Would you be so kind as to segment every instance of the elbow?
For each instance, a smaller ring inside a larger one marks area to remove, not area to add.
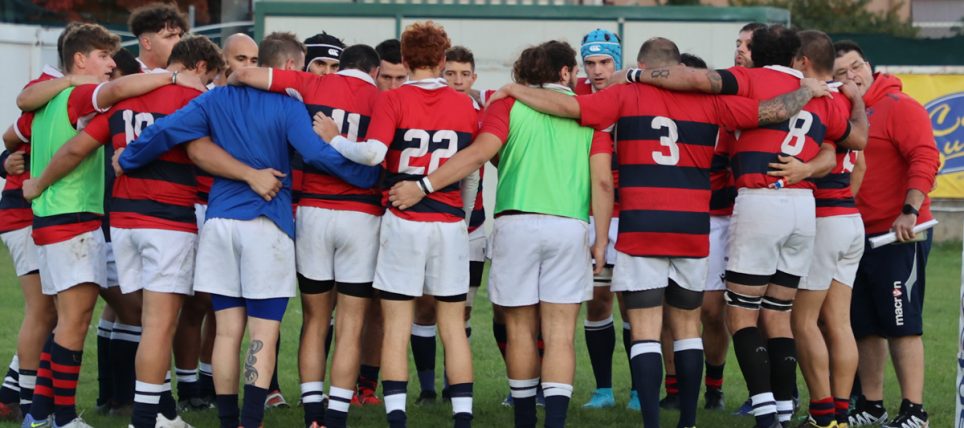
[[[614,193],[614,183],[611,174],[607,174],[603,177],[597,177],[594,181],[594,189],[602,195],[608,195],[612,196]]]
[[[26,112],[32,111],[37,108],[29,103],[27,97],[22,93],[16,97],[16,103],[19,110]]]

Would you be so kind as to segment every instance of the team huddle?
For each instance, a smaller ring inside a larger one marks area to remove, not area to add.
[[[497,91],[478,91],[472,51],[452,44],[444,29],[431,21],[409,25],[398,40],[348,46],[325,32],[300,42],[292,33],[270,33],[259,44],[242,33],[226,38],[222,49],[203,36],[186,35],[187,24],[175,6],[152,4],[133,11],[129,23],[140,47],[138,58],[119,47],[119,38],[98,24],[70,23],[58,40],[59,68],[49,66],[17,96],[22,116],[4,133],[6,182],[0,202],[0,236],[10,251],[26,305],[15,356],[0,394],[0,410],[29,427],[89,427],[76,412],[75,401],[86,333],[99,295],[108,303],[97,327],[98,411],[129,417],[131,427],[189,427],[178,412],[216,407],[222,428],[262,427],[265,407],[286,406],[277,379],[280,327],[290,298],[300,295],[303,316],[297,355],[305,428],[346,427],[351,406],[384,405],[388,427],[407,427],[408,352],[412,348],[420,390],[416,404],[436,402],[436,335],[444,345],[444,400],[450,402],[455,428],[473,423],[472,304],[483,281],[493,306],[492,332],[503,356],[516,427],[536,427],[538,405],[543,406],[545,427],[565,427],[575,377],[575,329],[582,302],[586,302],[585,336],[596,387],[585,409],[613,408],[614,295],[618,301],[632,382],[627,407],[640,410],[645,428],[659,427],[661,409],[679,410],[678,428],[695,427],[702,380],[705,409],[724,410],[723,372],[730,339],[748,388],[747,412],[760,428],[789,427],[795,410],[798,358],[811,398],[804,427],[926,427],[920,340],[924,269],[931,236],[912,229],[931,218],[927,199],[939,162],[925,111],[902,93],[896,77],[873,73],[859,46],[813,31],[749,23],[738,34],[735,67],[715,71],[665,38],[652,38],[640,46],[635,67],[623,67],[622,40],[602,28],[584,36],[578,52],[566,42],[550,41],[525,49],[513,63],[512,81]],[[883,356],[888,339],[905,397],[897,417],[889,419],[882,402]],[[488,162],[498,170],[493,224],[487,237],[481,177]],[[865,237],[892,231],[900,243],[877,249],[865,248]]]

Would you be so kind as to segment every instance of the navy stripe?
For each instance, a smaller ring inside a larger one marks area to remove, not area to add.
[[[404,137],[406,133],[410,129],[396,129],[390,148],[394,150],[402,150],[410,148],[418,148],[421,144],[421,140],[417,139],[406,141]],[[447,141],[437,142],[433,141],[434,136],[437,131],[425,131],[429,133],[428,154],[440,149],[447,149],[449,144]],[[457,134],[458,144],[458,151],[468,146],[472,140],[472,133],[453,131]]]
[[[484,223],[485,219],[485,210],[475,209],[470,216],[469,227],[479,227]]]
[[[329,195],[310,193],[301,193],[302,199],[328,200],[335,201],[347,201],[371,204],[381,206],[381,198],[376,195],[352,194],[345,194]]]
[[[114,213],[126,212],[139,214],[177,222],[192,224],[196,224],[195,210],[193,206],[189,207],[185,207],[162,203],[151,200],[140,200],[120,198],[112,198],[112,209]]]
[[[619,186],[624,188],[639,187],[653,187],[704,190],[710,190],[709,170],[703,168],[661,165],[624,164],[619,167]]]
[[[214,178],[214,176],[200,168],[196,167],[194,168],[196,176]]]
[[[196,196],[199,199],[207,201],[209,197],[209,194],[206,192],[197,191]]]
[[[46,227],[82,223],[92,221],[100,221],[102,217],[100,214],[86,213],[71,213],[48,216],[43,217],[34,215],[33,224],[34,229]]]
[[[197,184],[194,165],[163,160],[156,160],[143,167],[132,171],[126,172],[127,177],[137,179],[158,180],[186,186],[196,186]]]
[[[711,196],[710,205],[710,210],[718,210],[725,209],[732,206],[737,194],[737,189],[734,187],[725,187],[725,188],[712,192]]]
[[[818,189],[838,189],[849,188],[851,181],[851,173],[847,172],[846,173],[830,174],[824,177],[812,180]]]
[[[836,207],[855,207],[855,202],[854,198],[850,197],[848,198],[822,199],[815,199],[815,207],[821,208]]]
[[[340,134],[345,135],[349,134],[350,123],[349,125],[348,115],[357,114],[359,117],[359,121],[357,133],[357,138],[360,140],[364,138],[367,134],[367,130],[371,120],[370,116],[366,116],[359,113],[345,111],[345,117],[342,122]],[[322,105],[309,104],[305,104],[311,118],[318,112],[322,112],[327,116],[332,117],[333,107]]]
[[[728,156],[720,154],[714,154],[712,158],[711,166],[710,168],[713,172],[726,170],[730,165],[730,159]]]
[[[708,234],[710,229],[709,212],[690,212],[647,210],[621,210],[619,218],[619,233],[645,232],[660,233],[703,234]]]
[[[329,396],[329,399],[332,401],[337,401],[345,403],[350,403],[351,401],[351,399],[334,396]]]
[[[421,175],[390,173],[385,176],[385,184],[382,188],[391,188],[395,184],[402,181],[419,181],[427,175]],[[461,181],[457,181],[441,189],[435,189],[435,192],[440,192],[459,191]]]
[[[406,211],[426,213],[439,213],[450,214],[461,218],[465,218],[464,210],[460,208],[449,205],[427,197],[421,200],[418,204],[406,209]]]
[[[778,162],[778,155],[774,153],[760,152],[748,152],[738,152],[733,156],[731,165],[734,177],[739,177],[745,174],[764,174],[770,170],[769,163]]]
[[[10,190],[5,190],[0,193],[0,210],[9,209],[30,209],[32,204],[24,199],[22,189],[12,189]]]
[[[820,117],[815,114],[811,114],[813,121],[807,133],[807,136],[811,137],[818,145],[823,142],[826,131],[826,127],[822,122]],[[789,133],[790,124],[790,120],[778,123],[762,126],[760,127],[762,128],[779,131],[786,133]],[[803,119],[799,118],[796,120],[801,123]]]
[[[657,140],[668,135],[669,130],[664,127],[653,127],[654,116],[627,116],[619,118],[617,125],[617,137],[619,141],[636,140]],[[677,143],[702,146],[715,146],[718,129],[718,125],[689,121],[674,121],[677,128]]]

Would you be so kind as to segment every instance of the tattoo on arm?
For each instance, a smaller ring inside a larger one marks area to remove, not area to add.
[[[813,97],[808,88],[801,88],[797,90],[759,103],[759,108],[758,115],[759,125],[766,125],[785,121],[799,112],[802,108]]]
[[[706,75],[710,85],[710,93],[717,94],[722,91],[722,78],[718,72],[714,70],[707,70]]]
[[[651,70],[651,78],[654,79],[658,79],[662,78],[664,79],[669,77],[670,72],[668,69],[662,68],[660,69],[655,69]]]
[[[259,377],[258,370],[254,367],[257,362],[256,354],[263,349],[263,342],[259,340],[252,340],[250,343],[249,348],[244,367],[244,374],[245,384],[253,385]]]

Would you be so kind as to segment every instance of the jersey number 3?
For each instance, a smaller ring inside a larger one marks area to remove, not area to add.
[[[662,135],[659,137],[660,145],[668,149],[668,154],[661,149],[653,152],[652,155],[653,160],[656,164],[663,165],[673,166],[678,164],[680,158],[679,147],[677,143],[678,139],[678,129],[676,123],[667,117],[657,116],[652,119],[652,128],[659,130],[666,129],[668,135]]]
[[[417,142],[419,147],[413,147],[402,150],[399,162],[399,172],[404,174],[421,175],[431,174],[439,167],[442,160],[447,159],[455,155],[458,150],[458,134],[451,130],[440,130],[431,132],[419,129],[408,129],[403,136],[403,140],[407,143]],[[444,145],[444,147],[432,151],[427,169],[423,166],[415,166],[411,164],[414,159],[420,159],[429,153],[430,143]]]

